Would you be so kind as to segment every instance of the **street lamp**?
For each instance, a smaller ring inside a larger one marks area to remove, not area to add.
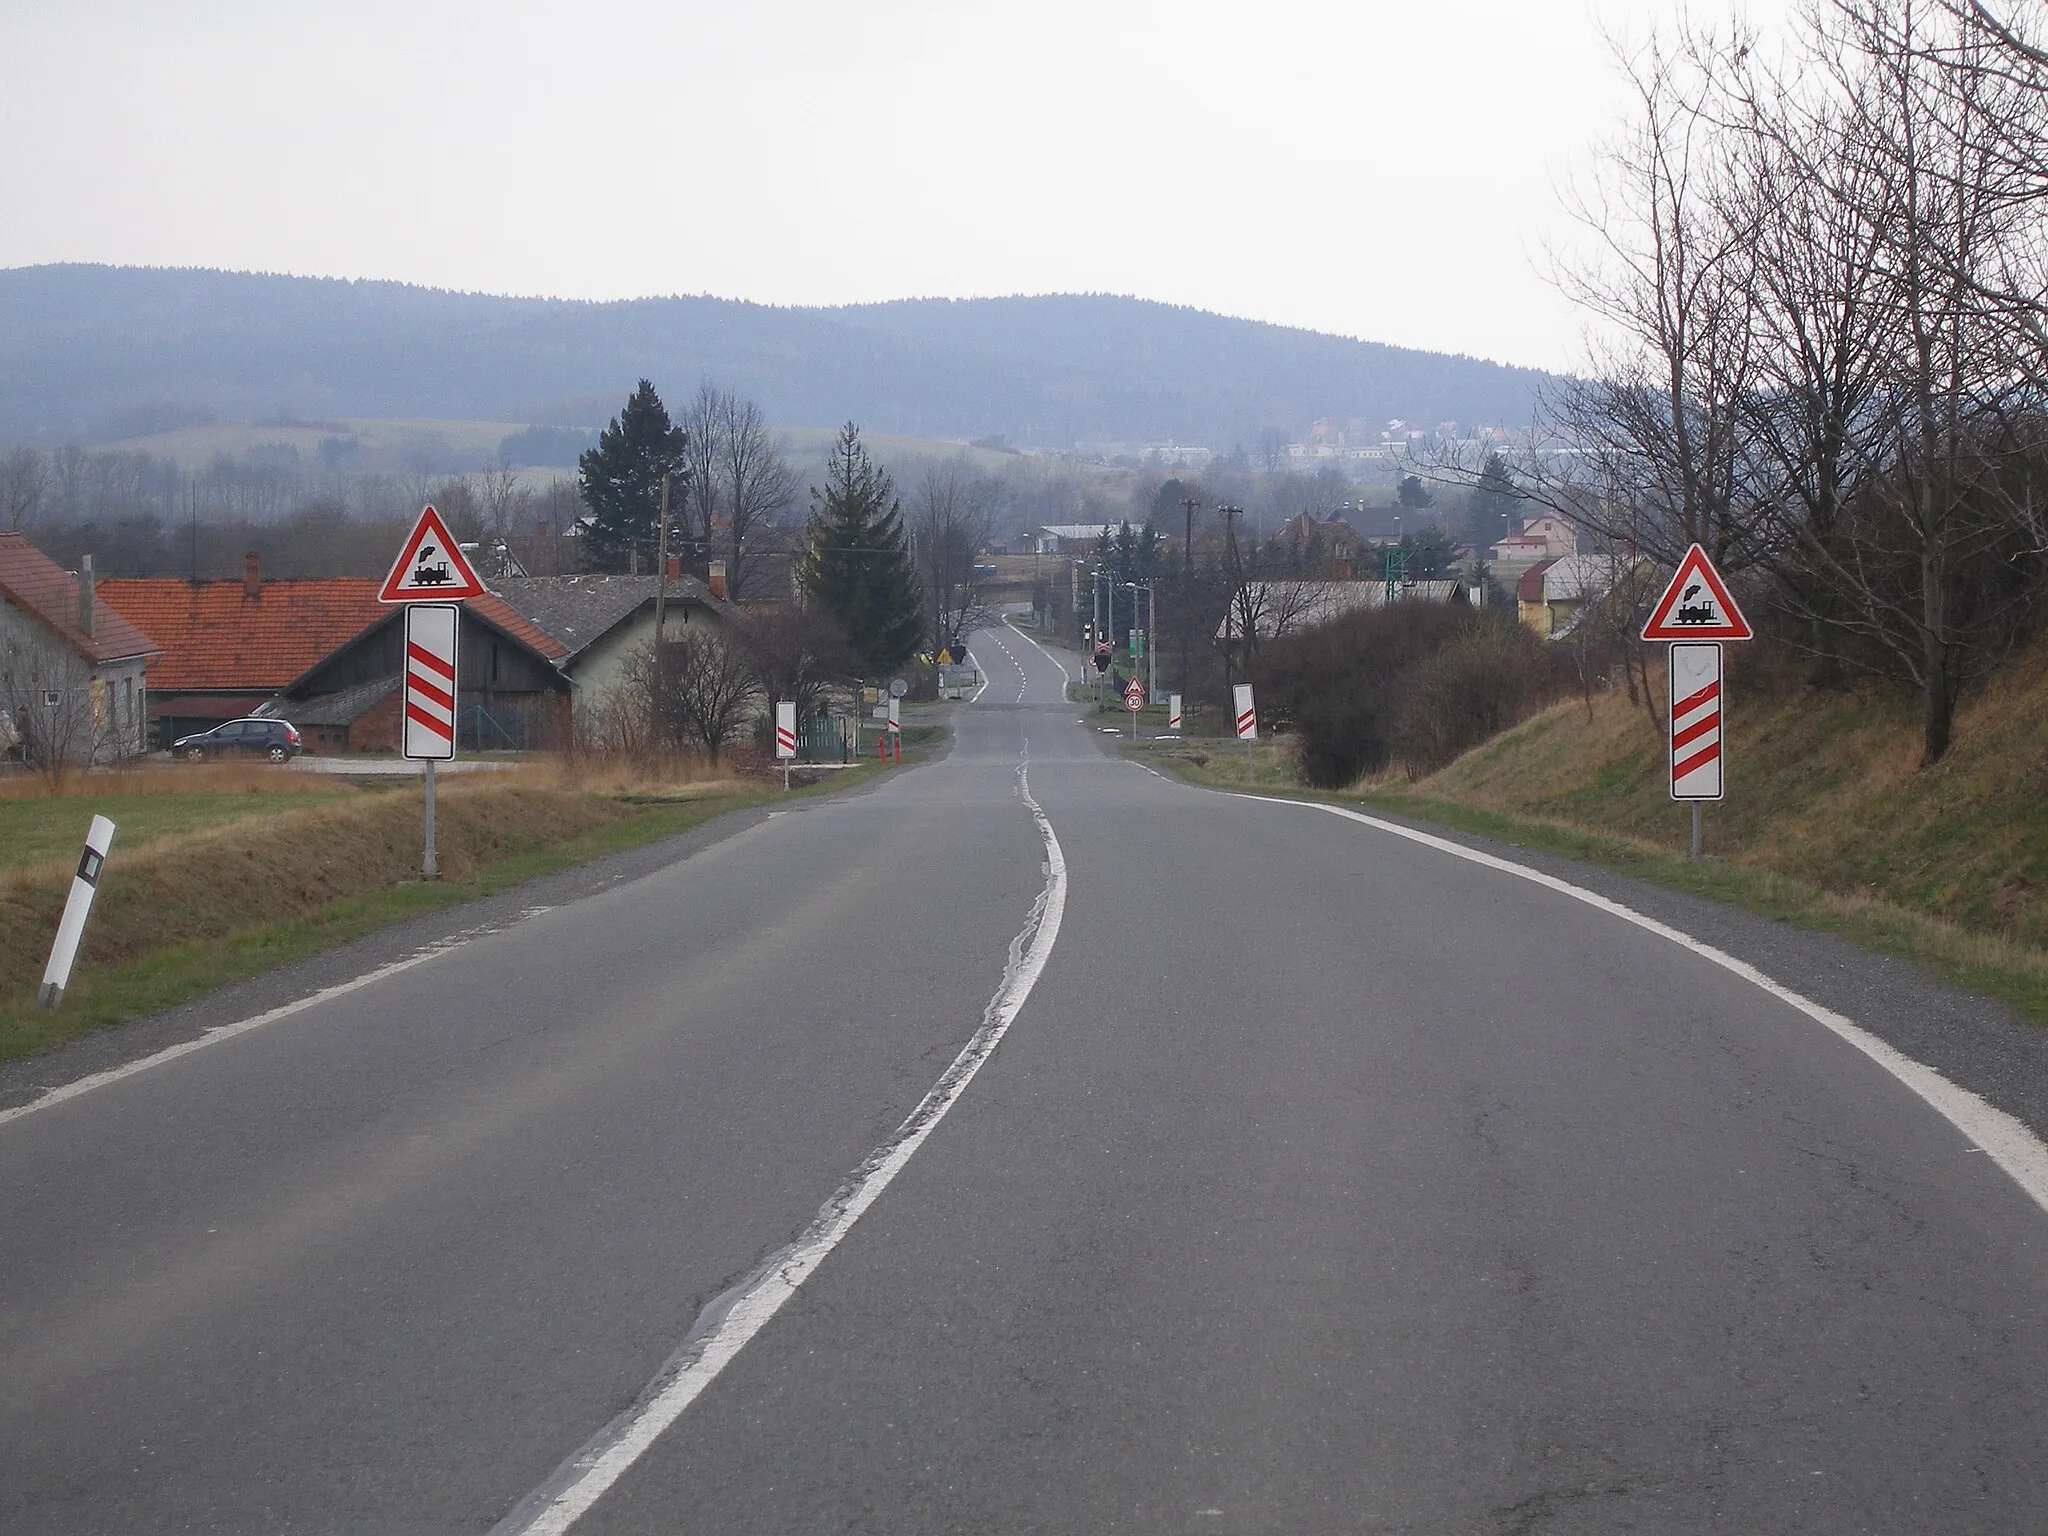
[[[1134,582],[1125,583],[1133,592],[1134,624],[1136,619],[1137,606],[1135,594],[1141,590],[1146,594],[1146,617],[1145,632],[1147,683],[1147,700],[1149,704],[1156,695],[1157,636],[1156,631],[1156,590],[1153,583],[1149,581],[1142,584]]]

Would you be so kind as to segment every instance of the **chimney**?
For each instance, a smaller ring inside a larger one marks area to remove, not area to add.
[[[727,597],[726,564],[724,560],[714,560],[709,563],[708,586],[712,596],[722,599]]]
[[[667,557],[666,572],[666,580],[674,583],[680,579],[681,571],[681,561],[679,555],[671,555]]]
[[[78,627],[87,639],[93,638],[96,583],[92,555],[81,555],[80,568],[77,585],[78,601]]]
[[[244,573],[244,589],[245,597],[252,600],[260,599],[261,591],[260,554],[255,551],[245,552]]]

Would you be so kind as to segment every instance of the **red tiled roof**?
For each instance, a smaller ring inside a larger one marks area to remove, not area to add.
[[[79,653],[96,663],[141,655],[161,655],[163,647],[111,604],[104,581],[96,588],[93,615],[93,634],[88,637],[78,626],[78,578],[59,567],[31,545],[25,534],[0,532],[0,594],[36,616]]]
[[[163,640],[164,658],[150,671],[151,690],[282,690],[345,644],[394,614],[393,607],[377,601],[378,580],[354,578],[261,581],[258,598],[249,597],[243,580],[109,579],[98,586],[101,597]],[[466,600],[462,605],[553,662],[567,655],[566,648],[493,595]]]
[[[536,626],[496,595],[487,593],[482,596],[464,600],[463,607],[486,619],[508,634],[528,645],[551,662],[558,662],[569,654],[568,649],[553,637]]]
[[[129,618],[160,638],[165,654],[148,677],[151,690],[280,689],[331,652],[391,612],[376,600],[377,580],[353,578],[263,581],[257,598],[248,597],[243,580],[143,579],[110,579],[99,584],[100,594]]]

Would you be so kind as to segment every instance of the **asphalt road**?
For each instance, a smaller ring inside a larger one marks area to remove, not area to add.
[[[576,1532],[2013,1531],[2048,1529],[2048,1218],[2014,1181],[1884,1069],[1787,1003],[1674,942],[1544,887],[1323,811],[1200,792],[1104,753],[1059,698],[1057,664],[1010,630],[974,638],[989,686],[956,714],[953,751],[864,793],[810,802],[548,906],[250,1031],[0,1125],[0,1530],[32,1532],[535,1530],[613,1454]],[[1612,892],[1767,968],[2038,1124],[2039,1040],[1983,1007],[1814,937],[1635,890]],[[881,1185],[857,1182],[1008,996],[1030,987],[1005,1036]],[[793,1259],[849,1187],[873,1197],[814,1263]],[[687,1407],[633,1439],[679,1371],[702,1379]],[[771,1284],[781,1301],[730,1352],[715,1347]]]

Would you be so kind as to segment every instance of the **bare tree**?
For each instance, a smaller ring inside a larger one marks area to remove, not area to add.
[[[49,460],[41,451],[31,446],[17,446],[0,455],[0,530],[18,531],[32,526],[40,517],[53,483],[53,471]]]
[[[696,564],[716,557],[725,560],[728,594],[736,598],[755,596],[765,561],[760,532],[781,522],[798,502],[801,485],[799,474],[782,458],[757,404],[705,380],[677,420],[689,436],[685,452],[689,483],[680,530],[686,555]]]
[[[729,596],[738,599],[752,595],[763,563],[757,534],[765,527],[779,523],[797,503],[801,479],[777,451],[756,403],[721,391],[718,403],[715,466],[724,519],[723,534]]]
[[[992,538],[998,510],[1000,485],[976,473],[964,457],[926,464],[912,494],[908,519],[911,545],[924,595],[928,633],[933,651],[958,644],[976,607],[975,559]]]
[[[1844,595],[1825,571],[1841,558],[1844,511],[1876,466],[1867,430],[1880,389],[1887,343],[1879,254],[1883,235],[1871,216],[1882,200],[1874,163],[1853,149],[1853,120],[1838,101],[1817,100],[1760,75],[1740,80],[1734,90],[1745,167],[1769,216],[1757,221],[1754,308],[1760,344],[1755,389],[1744,406],[1748,425],[1776,484],[1775,566],[1793,610],[1804,616],[1816,683],[1833,684],[1841,672],[1840,621]]]
[[[1257,462],[1264,473],[1269,476],[1281,475],[1290,468],[1288,449],[1290,436],[1283,428],[1268,426],[1259,432],[1256,446]]]
[[[706,378],[688,404],[678,412],[675,423],[687,433],[684,455],[688,484],[678,528],[685,559],[700,565],[708,558],[724,511],[721,479],[722,457],[719,440],[727,395]]]
[[[1917,686],[1922,696],[1923,761],[1933,763],[1948,750],[1960,689],[2000,657],[2018,635],[2041,551],[2037,369],[2028,366],[2026,311],[2004,295],[2038,222],[2041,192],[2022,151],[2044,138],[2044,95],[2008,70],[1991,67],[2005,44],[1970,15],[1938,0],[1834,0],[1816,14],[1809,76],[1838,104],[1844,118],[1837,185],[1861,196],[1849,209],[1868,232],[1875,278],[1877,372],[1858,426],[1870,465],[1832,543],[1809,534],[1799,548],[1808,569],[1836,598],[1829,616]]]
[[[744,642],[762,698],[796,703],[799,733],[826,711],[829,694],[835,686],[855,680],[859,665],[838,626],[821,611],[793,607],[775,607],[748,616],[744,622]]]
[[[36,632],[27,620],[0,624],[0,712],[9,718],[25,762],[43,776],[53,790],[60,786],[69,769],[89,763],[98,752],[101,734],[93,697],[95,684],[81,658],[54,640]],[[0,619],[15,617],[0,607]]]
[[[700,750],[715,763],[729,743],[738,738],[751,720],[758,695],[755,671],[745,648],[737,640],[695,627],[681,638],[662,642],[658,659],[650,654],[639,664],[652,672],[653,714],[664,739]]]
[[[509,541],[521,524],[527,521],[533,500],[532,493],[520,486],[518,469],[500,462],[474,476],[473,492],[480,517],[485,548],[501,563],[509,552]]]
[[[1600,348],[1589,375],[1566,383],[1545,401],[1546,424],[1568,454],[1536,456],[1525,470],[1530,494],[1609,542],[1625,542],[1671,565],[1698,542],[1724,571],[1755,564],[1768,552],[1776,490],[1769,461],[1753,438],[1747,407],[1756,389],[1759,351],[1754,298],[1757,230],[1766,213],[1732,136],[1720,130],[1718,78],[1748,54],[1749,39],[1686,31],[1672,47],[1656,39],[1621,63],[1636,96],[1637,120],[1602,156],[1602,174],[1572,210],[1597,239],[1597,256],[1561,271],[1562,285],[1615,339]]]

